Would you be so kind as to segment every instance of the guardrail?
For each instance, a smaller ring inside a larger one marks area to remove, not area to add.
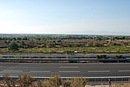
[[[97,85],[109,85],[111,87],[111,85],[116,84],[121,84],[119,85],[125,84],[129,84],[130,82],[130,76],[109,76],[107,77],[82,77],[82,78],[86,78],[87,79],[87,83],[85,84],[90,85],[94,85],[92,86]],[[41,80],[42,78],[42,80],[45,79],[54,78],[52,77],[33,77],[32,75],[32,78],[35,78],[35,81]],[[79,78],[81,77],[59,77],[63,80],[74,78]],[[18,76],[8,76],[13,79],[18,79]],[[3,80],[4,79],[3,76],[0,76],[0,80]]]
[[[57,61],[63,61],[76,62],[82,62],[80,61],[85,62],[130,62],[130,58],[122,59],[114,59],[110,58],[108,59],[104,59],[90,58],[0,58],[0,61],[6,61],[4,62],[9,61],[21,61],[22,63],[22,61],[26,62],[31,61],[29,62],[34,61],[36,62],[41,61],[41,62],[44,61],[44,62],[47,61],[45,62],[50,61],[55,62],[55,61],[59,62]]]

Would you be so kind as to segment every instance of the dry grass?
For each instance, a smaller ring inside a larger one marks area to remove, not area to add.
[[[129,82],[127,83],[112,83],[111,86],[107,85],[109,84],[104,85],[103,82],[99,85],[93,85],[95,84],[91,85],[88,85],[87,80],[85,78],[79,77],[72,78],[68,79],[64,79],[64,80],[60,78],[60,75],[54,75],[48,79],[38,80],[33,79],[30,75],[24,74],[25,75],[20,75],[19,74],[18,79],[15,80],[10,77],[7,75],[3,75],[3,79],[4,80],[0,81],[0,87],[126,87],[130,87],[130,83]]]

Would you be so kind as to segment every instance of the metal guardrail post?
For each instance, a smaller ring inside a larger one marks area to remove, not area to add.
[[[111,79],[108,79],[108,81],[109,87],[111,87]]]

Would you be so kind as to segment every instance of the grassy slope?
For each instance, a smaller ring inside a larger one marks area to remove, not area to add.
[[[17,51],[14,52],[67,52],[72,51],[72,52],[76,51],[81,52],[130,52],[130,47],[128,46],[110,46],[106,47],[70,47],[56,48],[26,48],[28,49],[19,48],[19,50]],[[0,52],[12,52],[7,50],[9,49],[6,48],[0,48]]]

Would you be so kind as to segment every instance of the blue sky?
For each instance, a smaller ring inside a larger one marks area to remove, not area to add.
[[[117,34],[124,35],[129,35],[130,33],[130,0],[0,0],[0,33],[13,33],[24,34],[22,33],[29,34],[99,34],[103,35],[112,34],[119,35]]]

